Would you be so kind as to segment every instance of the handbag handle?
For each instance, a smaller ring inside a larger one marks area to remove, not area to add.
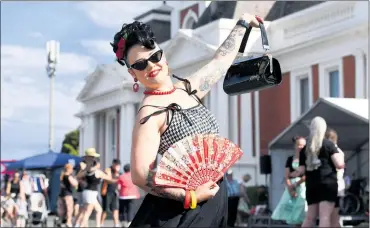
[[[266,31],[265,27],[263,23],[259,22],[259,26],[261,33],[262,46],[265,51],[271,50],[269,45]],[[252,27],[251,27],[247,29],[246,33],[245,33],[243,38],[238,52],[241,54],[243,54],[245,50],[246,44],[250,34]]]

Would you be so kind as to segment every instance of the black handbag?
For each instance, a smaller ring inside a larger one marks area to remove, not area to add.
[[[280,65],[277,59],[274,58],[269,54],[261,56],[255,57],[243,57],[237,58],[234,62],[230,67],[227,72],[224,79],[223,88],[226,94],[231,95],[236,95],[264,89],[272,87],[278,85],[282,82],[282,75]],[[264,24],[260,22],[259,26],[261,31],[262,45],[264,50],[267,51],[270,49]],[[241,43],[239,50],[238,57],[243,55],[248,38],[251,31],[250,27],[246,32]]]

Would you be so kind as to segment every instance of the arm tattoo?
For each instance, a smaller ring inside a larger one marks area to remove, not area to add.
[[[235,27],[232,31],[228,37],[219,48],[216,53],[222,55],[220,56],[225,56],[229,54],[235,50],[236,44],[236,39],[237,37],[241,37],[242,38],[244,34],[246,29],[244,28],[239,27]]]
[[[206,91],[210,90],[212,85],[216,83],[217,83],[218,80],[226,74],[227,70],[227,69],[221,66],[218,67],[213,70],[215,71],[211,74],[201,77],[199,86],[199,90],[202,91]]]
[[[246,30],[245,28],[240,26],[236,26],[232,31],[228,37],[218,49],[215,56],[217,60],[216,64],[206,65],[204,69],[202,69],[202,75],[198,78],[200,78],[199,83],[199,91],[205,92],[210,90],[212,85],[216,84],[226,73],[231,64],[234,60],[236,56],[238,50],[236,48],[241,42]],[[197,77],[199,76],[194,76]]]
[[[174,188],[170,188],[158,186],[155,186],[154,181],[155,172],[156,168],[156,162],[153,162],[148,171],[147,170],[146,186],[151,193],[155,193],[153,194],[161,197],[166,198],[167,198],[182,202],[185,200],[185,196],[182,193],[182,189]]]

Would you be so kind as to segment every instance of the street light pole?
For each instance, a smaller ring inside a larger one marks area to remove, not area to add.
[[[54,138],[53,119],[54,115],[53,114],[53,109],[54,102],[53,104],[54,94],[54,80],[56,68],[56,64],[58,63],[59,59],[59,54],[60,46],[59,42],[55,41],[56,40],[52,40],[47,42],[46,46],[47,52],[47,66],[46,68],[48,76],[50,79],[50,85],[49,106],[49,143],[48,148],[49,146],[49,152],[53,152],[54,142]]]

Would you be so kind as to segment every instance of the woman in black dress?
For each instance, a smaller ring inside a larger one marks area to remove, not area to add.
[[[126,65],[134,81],[133,90],[137,92],[139,87],[138,80],[145,89],[141,108],[138,113],[133,132],[133,136],[131,156],[131,173],[133,182],[148,193],[130,226],[135,227],[193,227],[197,226],[206,227],[226,227],[227,215],[227,199],[226,184],[223,179],[216,183],[207,183],[199,187],[195,191],[196,198],[198,203],[195,209],[184,209],[184,205],[186,190],[178,188],[167,188],[154,186],[152,177],[155,172],[158,156],[162,154],[174,143],[188,136],[199,134],[218,133],[219,129],[215,117],[199,102],[222,77],[232,63],[236,56],[243,37],[249,26],[258,27],[259,23],[254,15],[244,14],[240,19],[226,40],[216,52],[214,58],[206,65],[184,80],[175,76],[180,81],[174,84],[171,77],[165,55],[156,42],[153,32],[149,25],[138,22],[126,25],[115,36],[112,45],[118,61],[122,65]]]
[[[58,200],[58,212],[59,218],[64,220],[65,217],[65,225],[68,227],[72,227],[72,221],[74,205],[73,196],[72,196],[74,189],[78,187],[78,182],[76,178],[72,175],[73,173],[73,168],[72,164],[69,163],[65,165],[64,170],[61,175],[60,178],[60,192]]]
[[[310,128],[310,134],[307,141],[307,144],[300,153],[300,166],[297,175],[306,174],[306,198],[308,206],[308,210],[304,221],[302,227],[313,227],[319,215],[319,227],[331,227],[331,215],[334,210],[335,203],[337,198],[338,189],[337,178],[337,173],[336,169],[344,168],[344,156],[338,152],[336,145],[329,140],[325,139],[325,135],[327,127],[326,122],[322,117],[316,117],[311,121]]]

